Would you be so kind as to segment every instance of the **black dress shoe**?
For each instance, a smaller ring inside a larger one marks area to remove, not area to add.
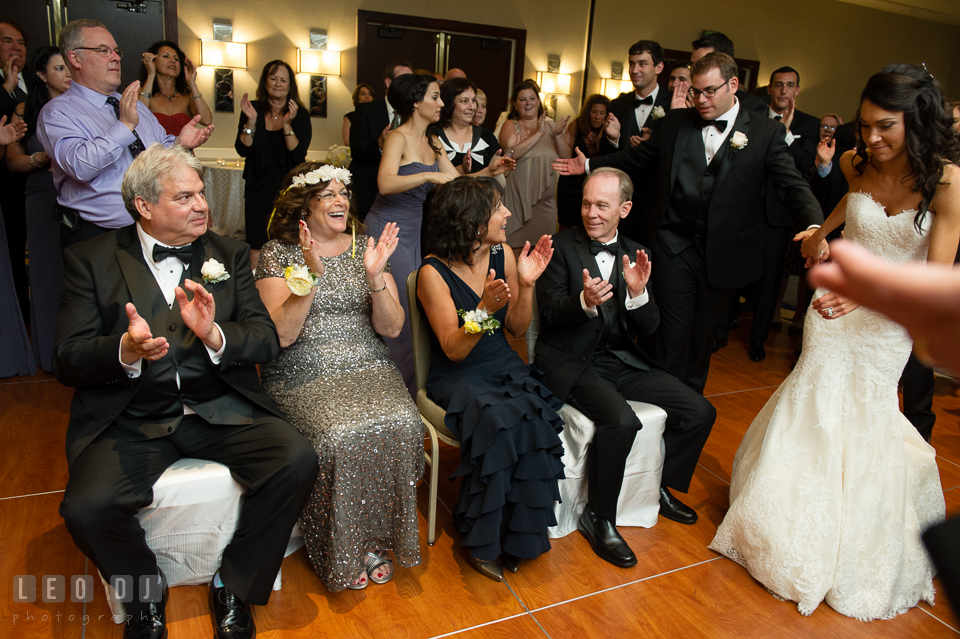
[[[728,338],[721,339],[715,339],[711,350],[712,354],[717,352],[728,344]]]
[[[800,326],[792,323],[788,329],[788,333],[791,334],[802,334],[803,330],[804,329]]]
[[[209,594],[212,621],[216,639],[253,639],[256,635],[256,630],[250,607],[238,598],[234,593],[224,586],[216,587],[212,579]]]
[[[696,522],[698,518],[697,512],[682,503],[673,496],[666,487],[661,487],[659,503],[660,507],[659,514],[671,520],[686,524],[692,524]]]
[[[168,597],[168,586],[165,578],[163,577],[161,601],[153,603],[132,603],[126,604],[128,616],[122,639],[165,639],[167,635],[165,615],[165,607]]]
[[[757,362],[761,362],[765,359],[766,355],[765,349],[763,344],[759,344],[757,345],[751,345],[748,350],[748,355],[751,361]]]
[[[771,322],[771,328],[774,329],[778,330],[782,328],[782,321],[778,320],[779,321],[775,321]]]
[[[637,565],[637,558],[626,542],[620,535],[615,525],[594,513],[586,505],[577,525],[577,530],[587,539],[595,553],[602,559],[619,567],[627,568]]]
[[[500,556],[502,567],[514,574],[517,573],[523,561],[523,558],[517,557],[505,552],[503,552]]]
[[[471,564],[477,572],[490,579],[499,582],[503,582],[503,567],[499,558],[490,561],[480,560],[470,554],[469,557]]]

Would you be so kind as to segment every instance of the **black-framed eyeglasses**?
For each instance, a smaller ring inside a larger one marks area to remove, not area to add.
[[[76,47],[72,50],[87,50],[94,51],[103,56],[108,56],[112,53],[116,53],[121,60],[124,54],[122,50],[118,47],[112,49],[103,44],[97,47]]]
[[[837,128],[838,127],[827,125],[822,125],[821,124],[820,129],[824,131],[835,132]]]
[[[691,87],[688,91],[689,96],[695,100],[699,98],[702,95],[708,98],[713,98],[721,88],[729,83],[732,78],[726,81],[722,84],[715,87],[709,87],[702,90]]]
[[[345,200],[349,201],[352,197],[352,192],[346,188],[336,193],[329,191],[323,191],[316,194],[315,197],[325,203],[330,203],[338,196]]]

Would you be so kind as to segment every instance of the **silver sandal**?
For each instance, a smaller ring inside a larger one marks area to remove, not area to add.
[[[393,578],[394,570],[381,579],[377,579],[374,574],[379,567],[385,564],[389,564],[393,569],[393,564],[386,551],[382,550],[376,553],[367,551],[364,555],[364,561],[365,569],[367,574],[368,580],[378,585],[386,583]]]

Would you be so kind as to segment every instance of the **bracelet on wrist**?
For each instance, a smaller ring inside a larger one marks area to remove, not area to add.
[[[242,129],[242,133],[251,136],[252,138],[256,130],[254,126],[254,128],[243,127]]]
[[[284,135],[287,136],[294,136],[295,134],[295,133],[292,129],[291,131],[285,132]]]
[[[192,100],[201,99],[203,98],[202,94],[196,94],[191,97]]]
[[[35,168],[41,168],[43,165],[36,160],[37,156],[42,152],[36,152],[30,155],[29,160],[30,164]]]
[[[385,279],[383,283],[383,284],[380,288],[374,289],[370,288],[370,292],[373,293],[380,292],[385,290],[387,286]],[[369,289],[369,284],[368,287]]]
[[[139,95],[148,99],[151,99],[152,97],[152,92],[140,92]]]

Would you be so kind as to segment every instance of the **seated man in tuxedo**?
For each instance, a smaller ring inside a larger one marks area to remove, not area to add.
[[[615,168],[598,168],[584,182],[582,209],[584,229],[570,229],[554,235],[554,256],[537,284],[537,299],[542,316],[536,348],[537,366],[544,371],[543,382],[557,398],[570,403],[595,423],[597,430],[588,452],[588,501],[577,527],[601,558],[622,568],[636,565],[636,557],[616,529],[617,506],[626,460],[641,424],[626,400],[644,401],[661,407],[668,414],[664,439],[666,452],[660,490],[660,515],[688,525],[697,521],[697,514],[670,494],[670,488],[686,492],[717,413],[709,401],[653,362],[635,343],[638,334],[652,334],[659,324],[659,313],[648,284],[652,267],[647,249],[618,232],[618,225],[630,212],[633,186],[627,174]]]
[[[377,177],[385,139],[388,132],[400,124],[399,117],[388,100],[385,98],[358,105],[350,133],[351,163],[350,168],[354,182],[353,187],[354,199],[360,219],[364,218],[373,204],[378,192]],[[385,97],[390,85],[397,76],[412,73],[412,67],[409,62],[399,61],[389,64],[384,73]]]
[[[108,580],[130,578],[125,638],[165,638],[166,583],[135,515],[153,501],[152,486],[166,468],[184,456],[224,463],[246,491],[235,534],[210,585],[211,610],[217,638],[250,638],[256,634],[249,604],[266,605],[292,529],[319,470],[314,448],[302,435],[280,417],[277,407],[260,391],[255,365],[272,359],[279,351],[278,334],[254,287],[247,244],[206,231],[207,212],[199,161],[183,148],[154,144],[132,161],[121,186],[125,206],[136,223],[71,246],[64,251],[64,277],[53,366],[59,382],[76,388],[65,442],[70,474],[60,512],[77,546]]]

